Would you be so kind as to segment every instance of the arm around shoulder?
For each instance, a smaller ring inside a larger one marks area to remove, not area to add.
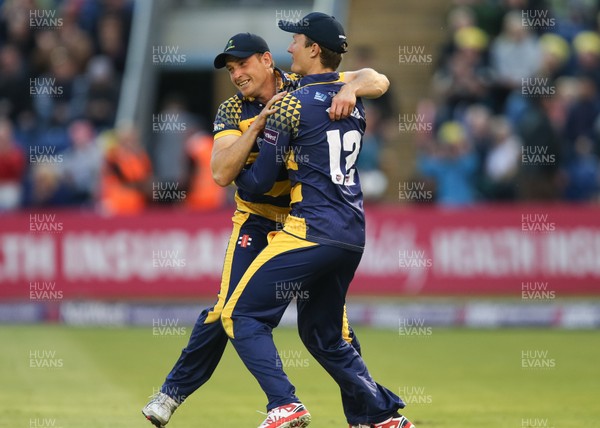
[[[371,98],[377,98],[384,94],[388,89],[390,85],[389,79],[383,74],[371,68],[364,68],[357,71],[344,72],[344,74],[346,85],[350,87],[346,90],[352,90],[356,97]]]

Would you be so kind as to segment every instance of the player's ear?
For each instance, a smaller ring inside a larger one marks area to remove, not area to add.
[[[310,58],[314,58],[319,56],[321,51],[321,50],[320,46],[316,43],[313,43],[311,46]]]
[[[270,52],[266,51],[268,52],[263,53],[261,59],[262,63],[267,67],[265,68],[271,68],[275,65],[274,64],[273,58],[271,52]]]

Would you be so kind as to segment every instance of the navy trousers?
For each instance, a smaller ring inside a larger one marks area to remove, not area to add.
[[[233,223],[233,228],[225,256],[220,290],[217,301],[214,306],[203,310],[196,321],[187,344],[162,386],[161,391],[180,403],[209,380],[220,361],[228,341],[228,337],[223,328],[221,321],[221,313],[226,302],[232,294],[243,275],[257,256],[268,244],[267,235],[277,229],[277,223],[263,217],[252,214],[236,211],[232,219]],[[345,341],[350,342],[354,348],[360,353],[360,344],[351,328],[343,328]],[[350,400],[342,393],[342,401]],[[348,325],[346,316],[343,325]]]
[[[378,423],[388,418],[405,405],[399,397],[374,381],[359,353],[342,338],[346,292],[361,258],[362,253],[327,245],[322,245],[297,238],[285,232],[278,232],[268,245],[253,261],[230,296],[222,312],[223,325],[236,350],[246,366],[253,374],[267,396],[268,401],[267,410],[298,400],[294,387],[284,372],[272,335],[272,329],[276,327],[292,297],[296,297],[298,304],[298,327],[301,339],[309,351],[338,384],[342,392],[345,415],[349,424]],[[295,295],[289,293],[290,289],[296,291]]]

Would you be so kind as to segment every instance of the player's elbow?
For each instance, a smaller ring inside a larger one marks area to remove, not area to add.
[[[386,75],[380,73],[373,69],[367,69],[371,77],[371,81],[373,82],[372,87],[374,92],[365,98],[377,98],[381,96],[387,92],[389,88],[390,84],[389,80]]]
[[[386,75],[382,74],[379,75],[380,83],[380,90],[382,91],[382,95],[388,91],[390,84],[390,82]]]
[[[389,88],[390,84],[389,79],[383,74],[379,73],[378,72],[375,80],[376,84],[374,86],[375,90],[377,93],[372,95],[375,95],[367,98],[377,98],[381,96],[387,92]]]
[[[213,169],[212,171],[212,175],[214,182],[218,185],[222,187],[227,187],[233,181],[233,177],[231,177],[227,174],[225,174],[221,171],[217,171]]]

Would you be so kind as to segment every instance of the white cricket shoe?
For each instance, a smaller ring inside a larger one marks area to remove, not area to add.
[[[415,425],[411,422],[405,417],[397,413],[395,413],[392,417],[380,423],[367,425],[363,424],[355,425],[350,425],[349,428],[415,428]]]
[[[179,405],[176,401],[167,395],[161,392],[159,392],[151,397],[151,399],[142,410],[143,415],[154,425],[159,428],[163,428],[169,421],[172,415]]]
[[[304,428],[308,426],[311,420],[311,416],[302,403],[291,403],[286,405],[280,406],[269,411],[265,420],[258,428]]]

